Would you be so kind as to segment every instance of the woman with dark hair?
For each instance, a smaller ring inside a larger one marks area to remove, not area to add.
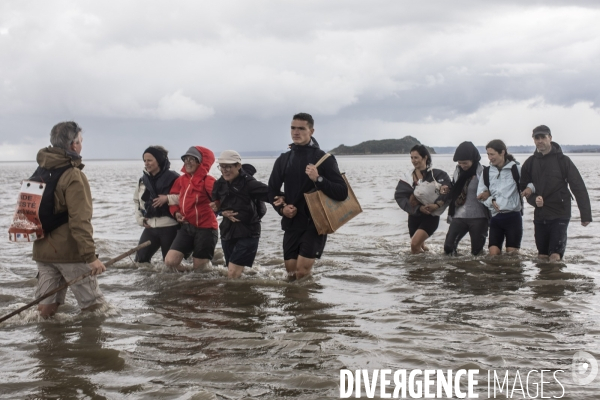
[[[490,210],[492,217],[490,221],[489,240],[489,255],[500,255],[505,239],[507,253],[517,252],[520,248],[523,233],[522,214],[522,200],[519,190],[519,184],[521,168],[512,155],[508,153],[505,143],[500,140],[492,140],[485,146],[490,163],[490,167],[485,167],[478,185],[477,198]]]
[[[415,145],[410,152],[411,159],[414,169],[405,178],[401,178],[396,188],[395,198],[399,206],[408,213],[408,227],[411,240],[411,254],[417,254],[428,250],[425,241],[438,229],[440,216],[445,209],[445,195],[440,193],[440,188],[444,187],[448,188],[451,184],[450,179],[446,172],[432,168],[431,156],[427,148],[423,145]]]
[[[134,202],[136,206],[136,219],[139,225],[145,228],[140,238],[140,244],[150,239],[151,245],[136,252],[136,262],[148,262],[160,247],[164,259],[176,235],[180,225],[169,212],[169,201],[168,194],[174,182],[180,175],[174,171],[170,170],[170,162],[168,158],[168,152],[163,146],[150,146],[144,151],[143,156],[145,168],[134,192]]]
[[[477,200],[477,189],[483,169],[480,163],[481,157],[479,152],[472,142],[467,141],[460,144],[455,151],[453,159],[457,164],[453,177],[452,188],[449,192],[448,200],[449,204],[448,217],[450,224],[446,237],[444,248],[446,254],[455,254],[459,243],[468,232],[471,240],[471,253],[475,255],[479,254],[483,248],[488,235],[489,213],[486,207]],[[444,187],[442,193],[446,192]]]

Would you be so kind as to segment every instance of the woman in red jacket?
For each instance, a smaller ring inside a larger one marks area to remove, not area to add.
[[[206,148],[198,146],[191,146],[182,158],[184,165],[182,169],[183,174],[174,183],[169,194],[179,195],[178,205],[170,205],[170,212],[182,225],[165,258],[165,264],[170,268],[181,271],[186,270],[180,266],[182,259],[192,254],[193,259],[193,268],[195,269],[212,260],[218,238],[217,231],[218,227],[216,217],[210,206],[211,201],[211,195],[215,181],[208,173],[215,160],[213,152]]]

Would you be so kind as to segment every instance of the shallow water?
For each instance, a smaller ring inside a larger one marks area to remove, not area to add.
[[[565,370],[559,376],[567,399],[600,399],[600,377],[587,386],[574,385],[571,376],[573,354],[582,349],[600,359],[600,303],[598,299],[600,227],[597,222],[581,228],[577,208],[569,229],[569,242],[564,264],[540,264],[536,262],[531,208],[526,208],[523,250],[519,257],[468,257],[468,237],[461,244],[462,256],[451,258],[441,255],[447,225],[444,221],[430,240],[430,253],[410,256],[405,215],[392,198],[398,175],[411,167],[407,156],[338,157],[338,158],[365,211],[329,238],[324,256],[316,265],[313,278],[292,284],[286,283],[281,248],[282,234],[276,214],[270,209],[265,217],[256,265],[236,281],[228,281],[221,256],[208,270],[183,274],[168,272],[157,256],[152,264],[136,264],[130,259],[122,260],[98,279],[109,304],[106,309],[82,316],[71,293],[54,321],[41,321],[31,310],[0,324],[0,394],[3,399],[67,398],[96,399],[190,399],[285,398],[304,399],[339,398],[340,369],[480,369],[480,398],[486,398],[487,370],[524,374],[533,369]],[[141,161],[90,161],[85,168],[94,196],[94,225],[99,254],[105,261],[135,246],[142,229],[135,224],[132,191],[143,167]],[[0,242],[0,314],[5,314],[32,300],[36,270],[31,258],[31,245]],[[32,163],[0,163],[0,186],[5,194],[0,201],[0,228],[6,232],[14,207],[20,180],[29,176],[36,166]],[[600,179],[597,173],[598,155],[572,155],[588,186],[596,221],[600,220]],[[267,182],[274,159],[249,160],[258,169],[257,179]],[[433,156],[436,167],[453,172],[452,156]],[[547,385],[545,396],[561,396],[559,385]],[[513,398],[523,398],[518,391]]]

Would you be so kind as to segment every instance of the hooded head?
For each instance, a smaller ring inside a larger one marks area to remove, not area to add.
[[[215,160],[214,153],[209,149],[199,146],[193,146],[188,149],[185,155],[181,156],[184,161],[184,165],[181,171],[190,175],[197,176],[203,178],[207,175]]]
[[[477,162],[481,160],[481,156],[478,150],[473,143],[469,141],[465,141],[460,144],[455,151],[453,159],[454,162],[461,161],[468,161]]]
[[[182,161],[186,162],[186,157],[191,156],[195,158],[197,163],[200,164],[202,160],[202,155],[198,148],[194,146],[191,146],[184,155],[181,156]]]
[[[257,171],[255,167],[253,165],[249,164],[242,164],[242,168],[245,172],[251,176],[255,176],[254,175]]]
[[[168,152],[163,146],[149,146],[143,153],[143,158],[145,165],[146,171],[152,175],[155,175],[164,170],[169,168],[170,164],[168,158]],[[151,157],[147,156],[150,155]]]

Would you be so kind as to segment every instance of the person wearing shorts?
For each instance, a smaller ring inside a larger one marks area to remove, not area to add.
[[[534,220],[535,236],[535,240],[538,251],[539,258],[546,259],[551,255],[555,255],[554,256],[552,261],[557,261],[562,259],[566,250],[568,234],[568,227],[570,220],[569,218],[555,218],[557,219],[545,220]]]
[[[334,156],[328,157],[318,168],[314,166],[326,153],[322,151],[314,137],[314,121],[311,115],[306,113],[300,113],[293,116],[291,127],[291,137],[293,142],[290,146],[290,151],[281,154],[275,162],[268,184],[269,192],[268,196],[276,211],[282,216],[281,225],[285,233],[283,242],[285,267],[290,280],[299,279],[311,274],[315,260],[321,257],[327,239],[325,235],[318,235],[307,205],[305,199],[304,194],[314,189],[320,190],[331,199],[338,201],[344,201],[348,196],[348,188],[340,172]],[[283,195],[281,191],[282,185],[284,189]]]
[[[87,263],[49,263],[37,262],[38,270],[38,284],[35,291],[35,297],[38,298],[51,291],[91,271]],[[97,304],[103,304],[104,298],[98,286],[97,278],[93,277],[89,277],[69,286],[82,310],[88,310],[92,308]],[[64,304],[67,291],[66,289],[56,293],[40,302],[45,305],[52,304]]]
[[[424,231],[429,237],[433,235],[439,226],[440,216],[424,215],[419,216],[409,215],[408,218],[408,226],[409,234],[411,238],[416,234],[418,230]]]
[[[176,251],[183,254],[186,259],[191,255],[196,260],[211,260],[214,256],[214,252],[218,239],[217,230],[215,229],[200,228],[188,223],[183,223],[171,245],[170,250]],[[193,268],[197,268],[206,262],[200,262]]]
[[[138,224],[144,228],[139,240],[139,245],[150,240],[150,245],[137,251],[135,261],[143,263],[150,262],[154,254],[161,249],[163,261],[175,238],[180,225],[169,212],[169,193],[174,182],[180,175],[174,171],[170,170],[170,161],[168,157],[168,152],[164,147],[155,145],[147,148],[143,153],[143,159],[145,167],[142,176],[139,180],[134,191],[135,216]]]
[[[400,208],[408,213],[408,228],[411,241],[411,254],[418,254],[429,250],[424,242],[438,229],[440,216],[431,214],[444,206],[447,196],[436,189],[437,197],[431,204],[423,204],[415,197],[415,188],[420,185],[428,185],[434,182],[442,188],[449,189],[451,182],[447,173],[439,169],[433,169],[431,155],[426,146],[422,145],[415,145],[410,150],[411,162],[414,168],[407,176],[400,179],[397,185],[394,196]]]
[[[38,270],[38,281],[35,294],[37,298],[84,274],[91,273],[88,277],[70,287],[82,311],[92,311],[105,304],[105,300],[98,286],[96,276],[105,271],[105,265],[97,258],[91,222],[93,211],[91,190],[86,176],[82,171],[83,167],[81,155],[83,140],[81,130],[77,123],[70,121],[57,124],[51,130],[51,147],[42,149],[38,152],[37,159],[40,169],[48,171],[59,170],[68,167],[57,180],[52,198],[54,214],[46,217],[40,213],[44,236],[33,243],[33,260],[37,262]],[[48,318],[55,314],[59,306],[64,303],[67,288],[41,301],[38,305],[38,310],[43,318]],[[64,219],[60,220],[60,215],[64,215]]]
[[[519,180],[514,178],[513,165],[517,169],[517,173],[520,175],[521,168],[512,155],[508,153],[507,148],[504,142],[496,139],[491,141],[485,146],[490,164],[488,172],[484,171],[482,175],[489,174],[489,188],[486,184],[485,178],[479,180],[477,192],[477,199],[483,203],[491,212],[489,239],[489,255],[500,255],[506,239],[506,253],[516,253],[520,249],[523,232],[522,215],[522,203],[518,184]]]
[[[535,239],[539,259],[553,261],[560,261],[563,257],[566,249],[567,239],[567,230],[571,215],[571,191],[575,198],[580,212],[581,225],[585,227],[592,222],[591,203],[585,184],[577,168],[569,157],[563,154],[560,145],[552,141],[551,129],[543,124],[533,129],[532,135],[536,149],[533,155],[524,162],[520,185],[523,196],[527,198],[527,202],[535,208],[534,215]]]
[[[297,259],[299,256],[310,259],[320,259],[326,244],[327,239],[327,235],[319,235],[315,227],[313,226],[303,231],[285,231],[283,241],[284,260],[290,260]]]
[[[268,201],[268,186],[256,180],[252,175],[242,168],[241,156],[235,150],[227,150],[222,152],[217,160],[219,169],[223,175],[216,181],[213,189],[211,206],[214,212],[221,212],[223,217],[220,227],[221,241],[226,265],[228,269],[228,277],[232,279],[240,277],[245,267],[252,267],[257,252],[261,230],[261,217],[260,213],[261,201]]]
[[[506,241],[507,252],[509,248],[511,252],[520,249],[523,233],[523,220],[520,212],[516,212],[498,213],[491,218],[489,230],[489,247],[492,248],[502,249],[505,241]]]
[[[181,157],[184,162],[182,169],[183,174],[174,182],[169,194],[177,198],[177,204],[169,205],[170,212],[182,226],[179,230],[165,258],[165,264],[170,268],[177,271],[183,271],[187,269],[181,265],[183,258],[192,255],[194,269],[199,268],[213,259],[215,247],[218,239],[217,234],[218,227],[216,217],[210,206],[211,201],[211,195],[215,181],[208,173],[214,162],[215,158],[213,152],[206,148],[199,146],[193,146]]]

